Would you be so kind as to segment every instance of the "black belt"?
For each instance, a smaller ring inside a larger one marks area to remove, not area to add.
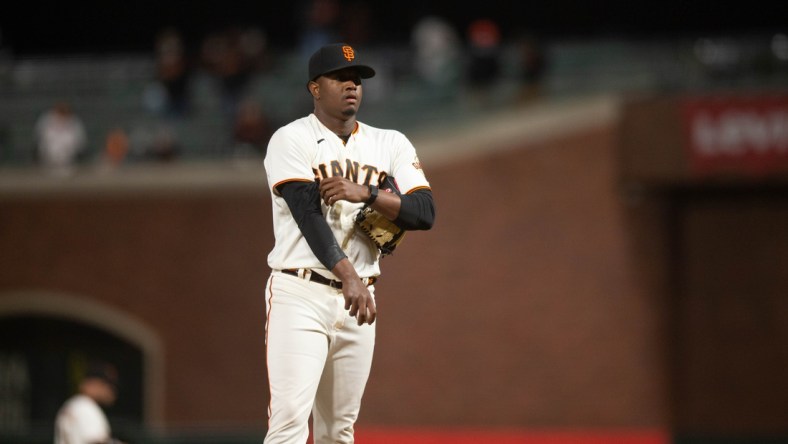
[[[318,283],[326,285],[332,288],[338,289],[342,289],[342,282],[340,281],[330,279],[323,276],[313,271],[310,274],[309,281]],[[294,276],[299,277],[299,270],[295,269],[282,269],[282,273]],[[375,276],[367,278],[367,285],[373,285],[377,280]]]

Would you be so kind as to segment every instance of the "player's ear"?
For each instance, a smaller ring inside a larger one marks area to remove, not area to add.
[[[308,88],[311,94],[315,99],[319,99],[319,85],[318,83],[314,81],[310,81],[308,84]]]

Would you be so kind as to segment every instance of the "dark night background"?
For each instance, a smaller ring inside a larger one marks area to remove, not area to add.
[[[362,2],[371,9],[370,43],[405,43],[417,17],[430,12],[441,15],[461,30],[474,18],[485,17],[497,20],[505,36],[521,29],[543,37],[611,36],[641,38],[788,32],[788,2],[735,2],[689,1],[637,2],[552,0],[524,2],[506,1],[469,3],[448,1],[414,2]],[[14,3],[12,13],[10,4],[0,18],[1,44],[18,56],[76,53],[146,52],[151,50],[156,32],[169,24],[179,28],[188,40],[195,41],[212,30],[227,25],[257,25],[266,31],[271,48],[289,49],[297,43],[305,4],[304,0],[280,1],[227,1],[207,0],[196,2],[164,0],[106,1],[101,3],[44,0]],[[357,8],[352,0],[343,0],[344,18],[351,17]]]

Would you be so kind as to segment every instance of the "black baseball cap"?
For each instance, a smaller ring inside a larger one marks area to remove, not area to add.
[[[312,81],[322,75],[345,68],[352,67],[357,69],[361,78],[372,78],[375,74],[374,69],[367,65],[359,62],[357,51],[350,45],[343,43],[334,43],[322,47],[315,52],[309,59],[309,80]]]

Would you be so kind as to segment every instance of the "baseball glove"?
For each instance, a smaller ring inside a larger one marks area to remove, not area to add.
[[[370,207],[365,205],[357,215],[355,221],[357,226],[372,242],[380,252],[382,256],[390,255],[400,243],[406,231],[401,228],[378,212]],[[401,194],[393,177],[387,176],[379,187],[379,191],[392,192],[400,196]]]

